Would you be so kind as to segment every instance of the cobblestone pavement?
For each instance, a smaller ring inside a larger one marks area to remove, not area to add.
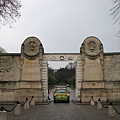
[[[13,112],[7,113],[8,119],[9,120],[120,120],[120,114],[115,113],[115,117],[109,117],[108,114],[108,109],[106,108],[102,108],[102,110],[97,110],[96,108],[96,104],[95,106],[87,105],[75,105],[75,104],[71,102],[69,103],[52,103],[48,105],[39,105],[31,106],[29,110],[26,110],[22,109],[22,114],[19,116],[15,116]],[[118,110],[120,111],[120,106],[115,106],[117,109]]]
[[[54,103],[52,102],[48,105],[40,105],[30,106],[30,109],[26,110],[25,111],[22,107],[22,114],[20,116],[16,116],[15,117],[14,112],[11,112],[7,113],[8,120],[120,120],[120,114],[116,113],[115,116],[116,117],[112,117],[108,116],[108,108],[102,108],[101,110],[97,110],[96,105],[95,106],[87,105],[77,105],[71,102],[69,103]],[[120,105],[116,105],[115,107],[119,112],[120,110]],[[74,98],[74,94],[72,93],[75,92],[71,90],[71,99]],[[6,108],[9,109],[13,107],[13,105],[7,105]],[[51,100],[52,98],[52,93],[50,96]]]

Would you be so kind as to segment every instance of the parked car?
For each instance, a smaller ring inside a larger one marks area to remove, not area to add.
[[[56,87],[56,91],[55,89],[53,96],[54,100],[54,103],[62,101],[67,102],[69,103],[70,97],[70,93],[67,88],[68,87],[64,87],[60,86],[62,87]]]

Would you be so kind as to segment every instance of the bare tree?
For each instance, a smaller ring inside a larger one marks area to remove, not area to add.
[[[120,26],[120,0],[113,0],[114,5],[113,8],[111,8],[110,12],[111,10],[111,16],[112,14],[114,21],[115,19],[114,24],[118,23]],[[119,35],[120,33],[120,29],[118,33]]]
[[[4,50],[1,46],[0,48],[0,53],[6,53],[5,48]]]
[[[75,63],[69,62],[66,66],[67,69],[74,69],[76,65]]]
[[[21,15],[19,11],[21,7],[21,1],[17,0],[0,0],[0,24],[4,25],[9,24],[9,25],[17,20],[16,19],[17,17],[18,19]]]

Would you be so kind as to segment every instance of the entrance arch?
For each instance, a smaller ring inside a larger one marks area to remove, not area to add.
[[[39,102],[47,102],[48,100],[48,61],[63,61],[61,62],[68,61],[75,61],[76,63],[76,71],[75,76],[76,80],[75,81],[76,85],[75,92],[75,100],[79,102],[81,99],[80,93],[82,86],[82,63],[81,54],[79,53],[44,53],[44,49],[42,44],[38,38],[34,37],[28,37],[23,43],[21,47],[21,61],[20,82],[20,86],[18,94],[19,94],[19,101],[23,102],[22,101],[27,97],[29,98],[30,96],[31,95],[36,97],[36,101]]]
[[[48,72],[47,74],[48,70],[48,61],[58,61],[56,62],[63,61],[61,62],[70,61],[75,61],[76,63],[75,77],[76,79],[75,78],[76,82],[75,80],[76,85],[75,92],[75,99],[76,101],[80,101],[80,92],[82,84],[82,66],[81,61],[82,63],[81,56],[78,52],[78,54],[76,53],[47,53],[49,54],[44,54],[43,56],[42,71],[42,80],[44,97],[44,102],[47,101],[48,97]]]

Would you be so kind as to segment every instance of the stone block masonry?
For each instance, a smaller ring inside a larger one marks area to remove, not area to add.
[[[80,48],[80,53],[44,53],[44,49],[42,44],[38,38],[34,37],[29,37],[25,40],[21,46],[21,53],[0,53],[0,103],[13,103],[17,101],[24,102],[26,98],[31,99],[32,96],[34,96],[36,103],[43,103],[48,101],[48,61],[72,61],[76,62],[76,71],[75,75],[76,81],[75,96],[75,100],[79,102],[81,101],[84,102],[90,102],[90,99],[92,95],[97,102],[100,97],[102,101],[106,102],[107,100],[113,102],[120,102],[120,52],[114,53],[104,53],[103,49],[103,45],[99,39],[93,36],[89,36],[91,37],[86,38],[82,44]]]

